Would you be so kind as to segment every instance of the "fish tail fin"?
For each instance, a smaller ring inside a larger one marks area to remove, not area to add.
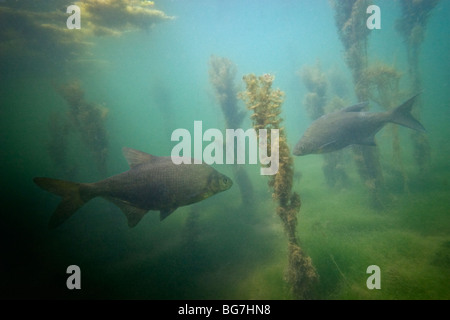
[[[63,198],[52,215],[49,222],[49,228],[54,228],[60,225],[66,220],[87,202],[95,196],[87,189],[87,184],[77,183],[73,182],[41,177],[35,177],[33,180],[36,185],[45,190],[60,196]]]
[[[412,116],[411,111],[414,102],[416,98],[419,94],[415,95],[400,105],[390,112],[389,118],[389,122],[392,122],[412,129],[417,131],[426,132],[426,131],[422,124],[416,119]]]

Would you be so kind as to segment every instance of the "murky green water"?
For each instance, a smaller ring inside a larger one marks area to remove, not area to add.
[[[38,188],[31,179],[40,176],[90,183],[130,169],[121,151],[124,146],[167,157],[177,142],[171,141],[171,133],[180,127],[194,133],[194,121],[202,120],[203,129],[216,128],[224,132],[227,126],[211,76],[211,56],[227,58],[236,70],[232,83],[237,93],[246,89],[241,77],[247,73],[275,75],[273,86],[285,92],[281,115],[289,144],[292,148],[312,121],[306,96],[318,91],[307,87],[301,71],[313,69],[313,80],[321,79],[327,84],[320,96],[327,113],[338,100],[346,106],[357,102],[353,73],[345,59],[349,56],[336,28],[335,10],[329,1],[154,1],[94,1],[0,1],[0,114],[2,222],[0,226],[2,257],[0,261],[1,298],[186,299],[295,299],[285,278],[288,261],[288,242],[265,176],[260,176],[259,165],[212,165],[235,181],[232,188],[195,204],[179,208],[161,223],[157,211],[149,211],[135,228],[128,228],[126,217],[118,207],[102,198],[94,198],[56,229],[49,230],[47,224],[60,198]],[[298,218],[297,234],[301,248],[311,259],[319,278],[310,295],[317,299],[449,299],[450,242],[449,91],[449,0],[440,0],[408,38],[398,31],[409,15],[422,16],[427,8],[422,5],[405,14],[400,2],[373,1],[381,10],[381,29],[368,30],[363,47],[367,66],[373,71],[366,87],[371,111],[378,112],[395,107],[414,93],[419,84],[422,93],[413,113],[427,129],[427,134],[415,139],[410,129],[389,124],[376,135],[379,180],[365,177],[352,146],[336,153],[339,157],[326,172],[330,160],[321,154],[294,158],[293,191],[300,194],[302,204]],[[81,29],[67,30],[67,6],[77,3],[81,9]],[[66,268],[75,264],[81,269],[81,290],[68,290]],[[381,289],[368,289],[366,282],[371,275],[365,271],[372,265],[379,266]],[[242,100],[237,100],[239,112],[246,111],[240,126],[245,130],[252,127],[251,115]],[[250,182],[242,189],[236,178],[236,167],[242,166]],[[330,179],[329,173],[345,172],[345,178]],[[419,59],[415,66],[412,56],[416,52]]]

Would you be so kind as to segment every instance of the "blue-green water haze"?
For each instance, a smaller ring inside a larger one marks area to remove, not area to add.
[[[168,156],[176,143],[170,140],[173,130],[184,127],[193,133],[194,120],[202,120],[203,129],[217,128],[225,132],[226,123],[209,75],[211,56],[225,57],[236,66],[235,84],[238,92],[246,90],[242,77],[247,73],[275,75],[273,86],[285,92],[281,116],[291,150],[312,121],[305,106],[306,87],[302,81],[301,70],[306,66],[319,66],[328,79],[328,101],[337,93],[347,105],[357,103],[352,76],[344,58],[344,49],[335,24],[333,8],[329,1],[191,0],[155,1],[154,8],[174,18],[159,21],[149,28],[120,28],[120,35],[103,35],[88,33],[89,19],[82,10],[81,30],[67,30],[65,9],[72,1],[56,0],[40,5],[45,1],[0,2],[0,18],[15,12],[62,12],[57,29],[64,30],[65,38],[44,39],[41,32],[29,37],[16,25],[9,25],[9,32],[0,33],[0,111],[2,222],[0,226],[2,258],[0,264],[1,298],[98,299],[295,299],[284,277],[288,263],[287,241],[266,176],[260,176],[258,164],[244,166],[253,188],[253,204],[246,206],[234,177],[233,165],[212,165],[219,171],[231,177],[235,182],[232,188],[196,204],[179,208],[161,223],[158,212],[150,211],[135,228],[129,228],[124,214],[112,203],[100,198],[90,201],[58,228],[49,230],[48,222],[60,198],[37,188],[32,179],[38,176],[86,182],[92,182],[129,170],[121,148],[126,146],[159,156]],[[414,111],[427,131],[426,138],[430,147],[430,158],[426,170],[418,166],[410,129],[397,127],[402,154],[400,163],[393,149],[393,125],[387,125],[376,136],[383,175],[382,208],[371,207],[370,185],[360,177],[351,148],[343,149],[341,165],[348,175],[348,184],[329,186],[323,172],[324,156],[293,157],[295,171],[293,189],[300,194],[302,204],[298,218],[297,232],[301,247],[311,259],[319,277],[312,297],[319,299],[449,299],[450,263],[450,77],[450,27],[448,23],[450,1],[442,0],[430,11],[419,56],[421,86],[420,109]],[[401,13],[399,1],[371,1],[381,8],[381,30],[371,30],[367,40],[367,56],[369,65],[383,64],[395,68],[400,74],[396,106],[413,94],[405,41],[395,27]],[[104,128],[107,138],[105,172],[99,169],[98,159],[83,138],[83,133],[71,117],[69,101],[60,88],[75,83],[84,95],[84,101],[95,109],[95,127],[84,135],[103,143],[96,130]],[[81,290],[68,290],[66,268],[74,264],[81,268]],[[368,290],[366,268],[377,264],[381,271],[381,289]],[[70,33],[82,32],[83,46],[60,51],[63,39],[72,40]],[[63,141],[57,149],[65,164],[55,162],[49,147],[50,141]],[[251,112],[247,110],[241,128],[252,128]],[[370,99],[370,111],[384,111],[383,107]],[[245,103],[239,99],[239,108],[245,110]]]

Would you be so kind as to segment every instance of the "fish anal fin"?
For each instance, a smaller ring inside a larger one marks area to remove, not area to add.
[[[159,157],[134,149],[126,147],[123,147],[122,150],[123,154],[127,161],[130,167],[132,168],[143,163],[151,162],[154,161],[159,158]]]
[[[166,209],[160,210],[160,221],[162,221],[166,218],[178,208],[169,208],[171,209]]]
[[[133,227],[136,226],[143,217],[148,211],[149,210],[139,208],[132,205],[125,201],[119,199],[111,198],[106,198],[120,208],[125,215],[127,219],[129,227]]]
[[[85,203],[81,201],[80,198],[62,198],[64,199],[60,202],[55,211],[52,215],[48,224],[50,229],[55,228],[60,225],[72,215],[76,211]]]

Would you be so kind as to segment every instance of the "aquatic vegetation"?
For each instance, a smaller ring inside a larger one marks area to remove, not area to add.
[[[391,109],[397,105],[397,100],[399,99],[400,89],[399,85],[402,74],[394,66],[390,66],[380,62],[376,62],[365,68],[361,76],[361,80],[360,80],[367,89],[369,98],[374,101],[387,110]]]
[[[369,97],[368,89],[364,80],[363,82],[363,75],[368,65],[367,48],[367,38],[371,31],[366,26],[366,10],[369,4],[367,0],[356,0],[344,1],[332,0],[331,4],[335,12],[334,17],[339,37],[345,49],[344,56],[345,61],[352,73],[355,93],[359,101],[367,101]],[[358,168],[358,172],[368,190],[372,196],[372,206],[379,208],[383,208],[382,191],[384,187],[383,176],[379,159],[378,147],[357,146],[353,146],[354,160]]]
[[[439,0],[414,0],[416,1],[401,0],[400,3],[402,13],[402,17],[398,19],[396,27],[398,31],[407,41],[408,46],[411,46],[411,50],[418,50],[420,45],[425,40],[425,33],[426,25],[430,16],[431,11],[439,2]]]
[[[313,120],[315,120],[324,114],[324,107],[326,103],[327,81],[325,73],[321,70],[320,63],[316,62],[315,66],[304,66],[300,72],[300,76],[303,83],[309,92],[307,94],[304,100],[304,103],[309,116]]]
[[[345,49],[345,59],[352,72],[356,95],[361,102],[370,98],[377,102],[386,109],[392,108],[398,100],[400,75],[394,68],[377,63],[372,66],[368,66],[367,49],[367,43],[368,29],[362,26],[365,21],[361,10],[367,6],[367,1],[357,0],[353,1],[332,1],[335,12],[335,20],[339,35]],[[405,38],[408,48],[409,72],[413,82],[413,93],[420,92],[420,83],[418,75],[418,46],[424,40],[423,32],[427,19],[429,11],[436,5],[437,1],[422,1],[401,1],[403,18],[398,21],[398,30]],[[377,148],[355,147],[355,158],[360,175],[363,179],[367,188],[373,195],[372,204],[376,207],[383,208],[382,192],[384,188],[384,181]],[[429,163],[430,149],[426,136],[420,132],[412,132],[412,136],[415,147],[414,155],[421,171],[424,172]],[[399,168],[403,168],[400,152],[400,145],[396,131],[394,131],[393,149],[394,153],[394,158],[397,162]],[[407,175],[402,171],[405,188],[407,190]],[[420,100],[418,104],[420,109]]]
[[[127,31],[139,29],[147,30],[156,24],[166,20],[174,19],[162,11],[154,8],[154,1],[126,0],[84,0],[74,3],[79,6],[83,13],[83,21],[86,21],[86,28],[95,35],[119,35]]]
[[[237,69],[234,63],[226,58],[214,56],[210,56],[209,65],[209,79],[215,89],[216,97],[218,101],[224,117],[227,129],[239,129],[245,116],[245,111],[239,110],[237,95],[237,88],[234,82],[236,75]],[[253,187],[248,175],[243,166],[233,166],[233,170],[236,182],[240,188],[242,202],[245,206],[249,207],[253,206],[254,202]],[[234,155],[236,159],[238,153],[235,150]]]
[[[49,142],[47,144],[47,149],[51,160],[56,167],[60,168],[63,174],[65,174],[68,178],[72,178],[76,168],[68,162],[68,157],[69,135],[71,130],[71,126],[69,120],[64,116],[60,113],[53,113],[50,117],[48,123],[48,128],[50,136]]]
[[[336,299],[447,299],[449,295],[447,285],[450,274],[446,265],[448,261],[448,216],[445,209],[436,207],[434,203],[440,203],[448,192],[416,190],[412,202],[410,197],[401,198],[397,205],[377,214],[362,202],[354,201],[355,198],[364,198],[364,189],[331,194],[322,190],[317,193],[318,187],[310,186],[316,191],[309,197],[303,197],[302,220],[299,231],[302,235],[302,243],[306,246],[320,275],[320,282],[317,289],[321,297]],[[382,271],[381,290],[368,290],[365,284],[368,276],[365,272],[367,267],[372,264],[378,265]],[[326,198],[326,201],[317,201]],[[333,258],[337,265],[333,264]]]
[[[209,81],[213,84],[217,98],[226,122],[226,127],[235,129],[240,127],[245,115],[245,111],[239,109],[237,95],[238,93],[237,88],[234,82],[237,71],[236,65],[229,59],[222,57],[213,56],[210,57],[209,64]]]
[[[6,3],[0,7],[0,70],[14,72],[26,65],[32,70],[38,69],[39,72],[48,72],[48,68],[54,72],[65,71],[64,68],[73,67],[70,63],[81,57],[93,43],[93,36],[113,35],[117,36],[132,30],[147,30],[156,24],[173,18],[154,8],[154,3],[149,1],[105,0],[87,0],[74,3],[80,7],[82,14],[82,24],[81,29],[74,31],[67,28],[65,22],[69,16],[64,10],[57,10],[57,5],[40,7],[42,11],[37,11],[34,2],[25,2],[17,9],[14,4]]]
[[[4,6],[0,6],[0,69],[5,76],[9,74],[28,66],[28,70],[37,70],[42,73],[47,72],[49,68],[54,71],[59,71],[66,65],[66,61],[73,58],[87,47],[87,43],[82,40],[81,34],[72,32],[65,27],[58,27],[58,23],[65,20],[65,15],[61,12],[42,12],[28,11],[24,9],[18,10]]]
[[[305,95],[304,104],[309,115],[312,120],[315,120],[325,114],[325,109],[327,109],[327,90],[328,84],[326,74],[321,69],[319,61],[318,60],[314,66],[304,66],[300,72],[301,79],[305,86],[309,92]],[[333,152],[335,153],[324,154],[323,173],[329,187],[338,186],[345,186],[348,182],[348,178],[342,163],[343,159],[342,156],[343,156],[342,152]]]
[[[418,93],[422,88],[419,61],[421,45],[425,38],[426,27],[431,11],[437,4],[440,0],[417,0],[413,1],[403,0],[400,1],[402,17],[397,20],[397,30],[403,37],[405,41],[407,49],[408,65],[408,69],[411,80],[411,90]],[[430,163],[430,157],[431,149],[429,145],[428,138],[422,133],[413,132],[411,135],[415,147],[414,156],[419,167],[422,172],[428,171]],[[418,110],[422,108],[422,104],[420,99],[417,104]],[[415,115],[420,119],[418,111]]]
[[[368,1],[364,0],[356,0],[344,1],[332,0],[331,4],[335,12],[334,17],[339,37],[345,49],[344,57],[345,61],[353,75],[357,97],[361,101],[365,100],[364,88],[357,85],[361,73],[367,65],[367,56],[366,52],[367,42],[367,37],[371,31],[366,26],[366,10],[368,6]]]
[[[395,107],[400,98],[400,80],[402,75],[395,67],[384,64],[380,62],[376,62],[366,68],[363,73],[360,81],[366,84],[364,86],[368,88],[368,94],[371,100],[373,100],[386,110],[389,110]],[[401,146],[398,128],[398,126],[388,126],[389,130],[391,131],[389,136],[392,137],[392,141],[393,163],[395,170],[399,172],[400,177],[403,181],[403,190],[408,191],[409,189],[407,184],[409,179],[405,170],[401,152]]]
[[[349,93],[348,80],[344,73],[341,69],[334,65],[327,73],[328,77],[329,87],[329,91],[332,96],[341,98],[342,99],[349,99]]]
[[[439,266],[445,268],[450,269],[450,241],[444,241],[440,244],[439,248],[436,251],[432,259],[431,264],[437,266]]]
[[[59,87],[58,91],[66,101],[69,108],[68,117],[73,127],[80,134],[82,142],[93,155],[98,169],[102,176],[106,176],[107,168],[106,162],[108,150],[108,139],[105,124],[108,109],[103,106],[86,101],[84,97],[84,93],[79,82],[75,81]]]
[[[240,98],[244,100],[248,109],[253,111],[251,117],[254,128],[259,132],[259,129],[279,129],[279,169],[277,173],[269,178],[268,184],[273,190],[272,198],[279,203],[278,204],[276,211],[282,222],[283,226],[288,238],[288,268],[286,272],[286,279],[291,288],[292,293],[296,298],[303,299],[312,298],[314,286],[318,279],[318,276],[311,260],[300,247],[296,232],[297,224],[297,215],[300,211],[301,203],[300,197],[297,193],[292,191],[293,179],[294,172],[293,165],[293,160],[286,140],[286,136],[284,128],[279,126],[283,119],[280,116],[284,93],[280,89],[272,90],[273,75],[267,74],[257,77],[253,74],[248,74],[243,77],[246,87],[246,91],[240,93]],[[272,144],[270,135],[268,135],[268,147]]]

